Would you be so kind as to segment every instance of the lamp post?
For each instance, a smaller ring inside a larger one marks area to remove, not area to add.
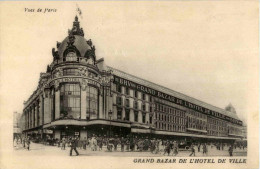
[[[111,109],[108,113],[109,119],[110,119],[110,123],[109,136],[111,139],[111,120],[112,116],[112,112]]]

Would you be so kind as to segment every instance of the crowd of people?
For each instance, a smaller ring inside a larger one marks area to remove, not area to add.
[[[179,152],[180,146],[183,142],[179,140],[165,140],[156,138],[148,139],[148,137],[144,138],[132,137],[113,137],[111,138],[93,135],[93,137],[80,139],[78,136],[72,137],[64,137],[61,139],[46,139],[43,144],[48,144],[54,146],[60,147],[62,150],[66,150],[66,146],[70,148],[70,155],[72,155],[72,152],[75,151],[76,155],[80,155],[77,149],[87,150],[87,148],[93,151],[102,151],[105,147],[105,151],[109,152],[116,151],[122,151],[120,152],[129,151],[149,151],[154,154],[159,154],[171,156],[177,156]],[[233,154],[233,150],[238,145],[219,143],[203,143],[195,142],[183,148],[191,152],[190,156],[196,156],[195,149],[196,147],[198,152],[200,152],[202,148],[202,154],[207,156],[208,150],[211,145],[211,150],[215,146],[217,150],[223,150],[225,146],[228,146],[228,151],[230,156],[234,155]],[[20,142],[26,150],[30,150],[30,146],[31,138],[29,137],[25,137],[21,138],[15,138],[14,144],[18,145]],[[243,147],[244,150],[244,146],[239,146],[240,150]],[[120,150],[117,149],[120,148]]]
[[[21,145],[23,145],[21,146],[29,151],[30,149],[31,139],[28,135],[28,137],[16,137],[14,138],[14,142],[13,143],[15,148],[18,148],[20,144]]]

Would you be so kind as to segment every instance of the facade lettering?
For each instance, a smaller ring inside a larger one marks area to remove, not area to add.
[[[242,121],[238,120],[232,118],[214,111],[208,109],[197,105],[181,99],[175,97],[153,89],[147,87],[125,79],[119,77],[114,75],[114,83],[119,83],[119,84],[139,91],[144,92],[153,96],[167,100],[174,103],[185,107],[196,111],[222,119],[224,119],[233,123],[240,125],[242,125]]]

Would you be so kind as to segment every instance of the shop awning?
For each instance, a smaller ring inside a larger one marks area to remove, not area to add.
[[[43,128],[48,128],[54,126],[62,126],[62,125],[66,126],[73,125],[78,126],[82,126],[99,125],[109,125],[113,126],[126,127],[130,128],[130,123],[122,123],[114,121],[104,120],[97,120],[83,121],[71,119],[65,119],[63,120],[58,120],[50,123],[43,126]]]
[[[194,137],[201,138],[216,139],[223,139],[232,140],[236,140],[240,138],[230,137],[221,137],[215,136],[201,135],[186,133],[171,132],[169,131],[156,131],[153,133],[157,134],[166,135],[179,136],[183,136]]]
[[[207,131],[206,130],[202,130],[190,128],[187,128],[187,130],[199,132],[207,133]]]
[[[131,128],[131,132],[136,133],[151,133],[151,130],[149,129],[141,129],[135,128]]]

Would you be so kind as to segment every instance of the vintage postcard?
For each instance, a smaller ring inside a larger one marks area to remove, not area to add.
[[[0,2],[0,32],[1,116],[0,169],[21,169],[114,168],[251,168],[258,168],[259,164],[259,90],[258,1],[221,1],[192,1],[108,1],[6,2]]]

